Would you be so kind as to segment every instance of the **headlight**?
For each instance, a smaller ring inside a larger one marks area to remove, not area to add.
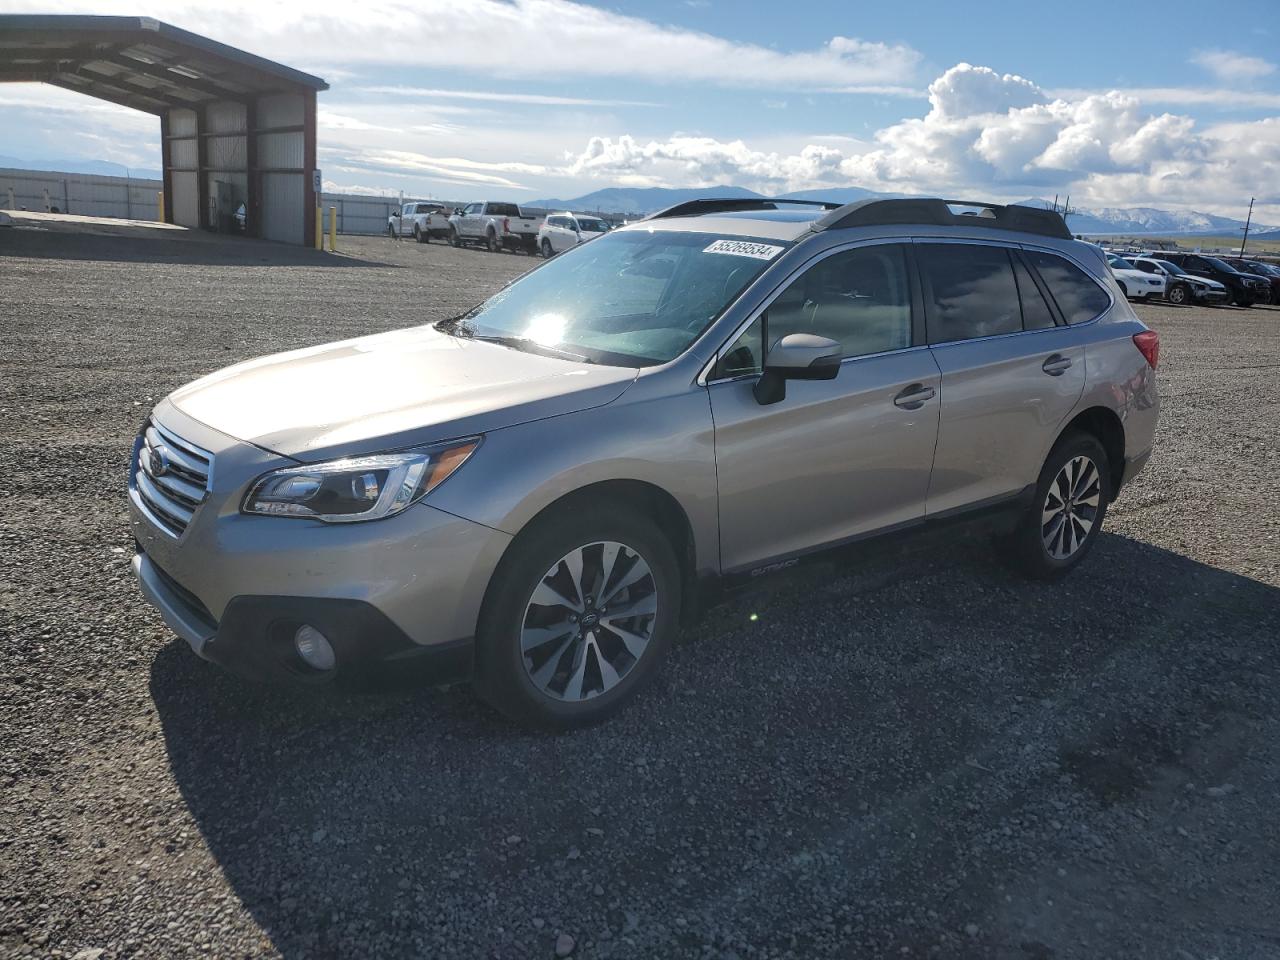
[[[426,449],[346,459],[273,471],[257,480],[244,500],[242,511],[248,513],[313,519],[329,522],[350,522],[380,519],[400,512],[443,482],[466,461],[479,445],[479,438],[474,438]]]

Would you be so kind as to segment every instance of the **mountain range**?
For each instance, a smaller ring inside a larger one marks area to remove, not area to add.
[[[1232,235],[1242,231],[1245,221],[1194,211],[1172,211],[1147,207],[1104,207],[1100,208],[1075,208],[1067,219],[1072,233],[1088,235]],[[751,198],[764,196],[745,188],[722,185],[705,188],[606,188],[572,199],[550,198],[523,203],[524,207],[618,214],[646,214],[692,199],[718,197]],[[872,197],[894,197],[902,194],[882,193],[858,187],[845,187],[799,191],[780,195],[782,199],[827,200],[844,203]],[[1040,197],[1019,201],[1022,205],[1048,208],[1052,204]],[[1251,230],[1261,233],[1279,228],[1254,223]]]

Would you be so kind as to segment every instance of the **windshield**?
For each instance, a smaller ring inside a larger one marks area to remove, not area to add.
[[[777,240],[761,241],[702,233],[634,230],[608,233],[547,262],[461,317],[436,325],[443,331],[461,336],[499,338],[518,348],[571,354],[592,362],[618,366],[646,366],[664,363],[680,355],[789,244]]]
[[[605,232],[605,225],[603,221],[592,218],[578,218],[579,230],[583,232],[601,233]]]
[[[1178,276],[1185,275],[1185,271],[1177,265],[1169,261],[1163,260],[1156,260],[1155,262],[1171,275]]]

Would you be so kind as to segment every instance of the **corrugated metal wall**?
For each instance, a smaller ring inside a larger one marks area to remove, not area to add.
[[[304,228],[305,202],[303,177],[298,174],[264,173],[262,177],[263,185],[263,238],[297,244],[303,234]]]
[[[198,141],[195,139],[198,129],[196,112],[189,109],[174,109],[169,112],[168,124],[170,137],[191,139],[173,139],[163,144],[163,149],[167,150],[170,173],[170,196],[165,199],[171,210],[171,220],[176,224],[194,228],[200,225],[198,178],[197,170],[199,165]]]
[[[41,211],[46,209],[46,190],[49,207],[64,213],[88,216],[115,217],[142,220],[159,220],[157,193],[162,190],[162,180],[11,169],[0,169],[0,207]]]
[[[304,169],[306,162],[305,135],[300,129],[283,132],[264,133],[257,136],[257,167],[262,170],[262,235],[267,239],[298,243],[303,236],[306,212],[306,178],[310,178],[310,171]],[[257,103],[256,127],[261,130],[300,126],[305,122],[306,100],[302,94],[282,94],[260,97]]]
[[[329,207],[335,207],[339,234],[352,235],[376,235],[387,232],[388,218],[400,208],[399,197],[381,197],[351,194],[326,193],[322,195],[322,206],[327,230]]]

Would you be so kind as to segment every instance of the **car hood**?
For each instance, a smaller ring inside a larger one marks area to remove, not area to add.
[[[1186,281],[1194,285],[1202,285],[1210,289],[1225,289],[1225,285],[1220,282],[1208,278],[1191,275],[1187,275],[1175,278]]]
[[[454,337],[426,326],[268,356],[234,365],[180,388],[167,399],[183,413],[225,434],[303,462],[414,445],[465,436],[607,404],[622,394],[638,375],[635,369],[595,365],[533,354],[499,345]]]

